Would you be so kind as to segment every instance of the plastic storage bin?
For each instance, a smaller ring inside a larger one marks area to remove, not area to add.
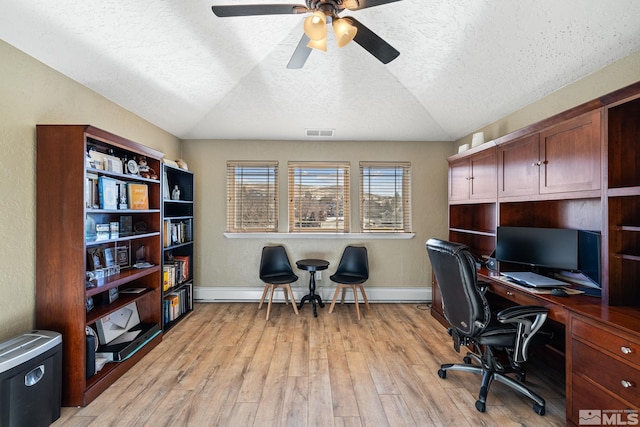
[[[0,427],[41,426],[48,426],[60,417],[61,399],[62,339],[61,334],[51,331],[35,330],[15,337],[0,343]]]

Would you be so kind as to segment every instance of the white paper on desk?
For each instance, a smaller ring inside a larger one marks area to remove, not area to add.
[[[132,341],[140,334],[141,330],[137,330],[135,331],[127,332],[110,341],[108,345],[113,345],[120,344]]]

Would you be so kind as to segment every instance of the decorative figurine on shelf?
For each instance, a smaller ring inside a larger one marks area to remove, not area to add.
[[[139,156],[138,159],[138,172],[141,177],[145,178],[154,179],[158,179],[158,176],[154,169],[149,167],[145,156]]]
[[[188,170],[188,167],[185,161],[181,159],[177,159],[176,162],[177,166],[182,169],[187,170]]]
[[[175,185],[172,191],[171,195],[171,199],[174,200],[180,200],[180,190],[178,186],[179,185]]]

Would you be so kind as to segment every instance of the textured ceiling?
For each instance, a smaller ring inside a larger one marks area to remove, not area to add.
[[[59,0],[46,2],[35,0],[1,0],[0,38],[44,63],[182,139],[305,139],[305,129],[335,129],[335,140],[455,140],[546,95],[640,49],[640,0],[406,0],[353,12],[345,11],[340,16],[353,16],[401,52],[397,59],[385,66],[354,42],[339,50],[330,38],[327,53],[313,51],[303,69],[292,70],[285,68],[301,36],[304,15],[217,18],[211,11],[212,4],[242,4],[297,3],[293,0]]]

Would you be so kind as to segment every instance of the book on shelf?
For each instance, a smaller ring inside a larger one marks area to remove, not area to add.
[[[98,179],[98,186],[100,206],[101,209],[110,210],[114,210],[118,208],[118,193],[117,184],[116,180],[107,177],[101,176]]]
[[[164,323],[171,322],[192,309],[191,302],[191,293],[192,291],[191,286],[186,286],[166,295],[163,299],[163,315]]]
[[[128,199],[129,209],[140,210],[144,210],[149,209],[149,204],[148,187],[146,184],[136,183],[127,183],[129,201]]]
[[[98,175],[94,173],[87,173],[85,183],[85,207],[89,209],[99,208],[100,204],[99,198],[98,183]]]
[[[189,280],[190,274],[190,265],[191,257],[188,255],[183,256],[181,255],[177,255],[173,257],[174,261],[178,266],[178,268],[180,275],[178,276],[180,284]]]
[[[165,248],[173,245],[185,243],[192,241],[192,219],[180,220],[182,221],[170,220],[164,220],[164,233],[163,244]]]

